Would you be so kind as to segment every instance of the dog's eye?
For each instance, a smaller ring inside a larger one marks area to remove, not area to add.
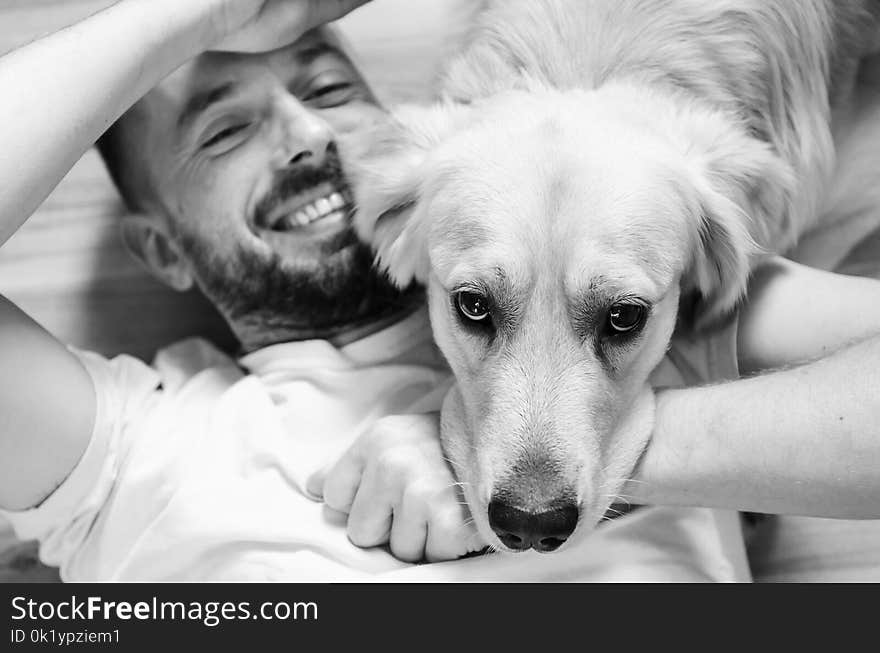
[[[479,323],[488,323],[490,320],[490,310],[488,298],[479,293],[471,291],[461,291],[456,294],[455,304],[460,315],[468,320]]]
[[[646,312],[645,307],[639,304],[622,302],[611,305],[608,315],[608,329],[610,334],[624,334],[631,333],[642,325]]]

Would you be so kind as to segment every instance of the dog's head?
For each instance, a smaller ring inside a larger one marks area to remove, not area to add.
[[[501,548],[555,550],[580,524],[586,532],[599,521],[631,472],[646,444],[653,412],[647,377],[664,356],[679,316],[680,295],[699,294],[703,316],[714,316],[732,308],[744,290],[754,245],[747,222],[750,215],[760,221],[782,201],[776,189],[786,187],[785,169],[769,149],[714,114],[671,106],[667,101],[624,88],[588,92],[516,91],[473,105],[448,105],[400,112],[384,136],[373,144],[357,177],[358,229],[376,248],[380,262],[401,286],[415,280],[427,285],[433,331],[457,378],[457,387],[447,396],[443,414],[443,444],[459,475],[470,509],[483,535]]]

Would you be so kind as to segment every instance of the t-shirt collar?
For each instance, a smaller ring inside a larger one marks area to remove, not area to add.
[[[319,365],[325,369],[334,368],[338,369],[374,365],[389,362],[432,337],[427,309],[423,307],[388,327],[342,347],[337,347],[326,340],[317,339],[280,343],[268,346],[241,357],[238,364],[251,373],[258,374],[270,372],[276,369],[309,368]]]

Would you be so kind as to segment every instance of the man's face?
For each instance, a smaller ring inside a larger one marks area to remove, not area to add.
[[[209,53],[180,69],[147,97],[149,116],[145,147],[155,193],[182,248],[196,282],[239,332],[259,330],[268,343],[294,335],[326,337],[398,309],[403,299],[373,267],[371,251],[357,240],[351,226],[351,194],[336,146],[337,139],[370,128],[385,115],[358,72],[330,35],[316,30],[288,48],[261,56]]]

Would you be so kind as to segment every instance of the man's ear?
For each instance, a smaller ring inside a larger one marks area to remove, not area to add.
[[[347,144],[349,159],[353,161],[351,173],[356,203],[355,227],[360,237],[374,248],[380,266],[398,286],[405,287],[414,281],[425,283],[429,273],[428,238],[429,232],[428,211],[422,200],[431,181],[430,155],[435,148],[461,125],[468,108],[461,104],[443,103],[429,108],[417,107],[403,107],[397,110],[387,122],[369,136],[369,142]]]
[[[696,226],[692,248],[694,254],[682,285],[684,291],[696,291],[699,299],[694,317],[697,327],[709,324],[733,310],[745,292],[750,272],[757,256],[768,252],[764,248],[773,246],[791,211],[794,178],[790,166],[766,143],[734,127],[716,124],[714,129],[695,133],[688,153],[693,173]]]
[[[170,237],[165,223],[156,217],[139,214],[132,214],[124,217],[121,225],[123,241],[132,255],[137,259],[158,279],[175,290],[183,292],[193,288],[193,279],[187,260],[183,257],[178,242]]]

